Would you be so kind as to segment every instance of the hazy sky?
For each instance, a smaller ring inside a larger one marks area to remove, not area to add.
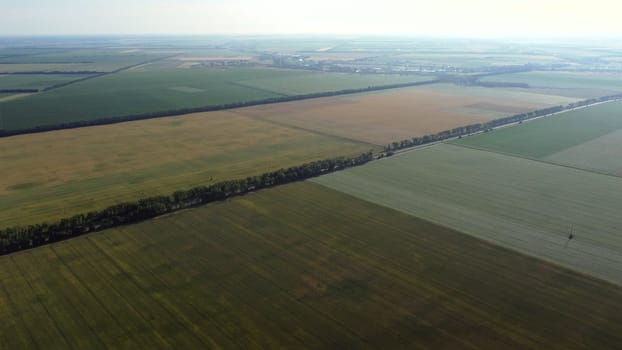
[[[545,34],[562,35],[622,33],[622,5],[619,0],[594,0],[588,1],[566,0],[380,0],[369,1],[353,0],[170,0],[0,0],[0,35],[65,34],[190,34],[251,33],[255,34],[290,33],[348,34],[355,33],[367,34],[472,35],[488,36]]]

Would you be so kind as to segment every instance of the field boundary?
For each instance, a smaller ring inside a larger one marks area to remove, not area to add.
[[[550,165],[557,166],[580,171],[617,178],[619,179],[621,177],[616,175],[609,173],[578,167],[566,164],[558,163],[541,159],[534,158],[518,154],[482,148],[474,146],[445,142],[441,142],[449,146],[460,147],[470,149],[478,151],[499,154],[504,156],[518,158]]]
[[[555,260],[546,258],[525,252],[517,248],[513,248],[509,246],[499,244],[493,240],[470,234],[452,227],[445,223],[416,215],[406,210],[382,204],[359,197],[352,194],[335,189],[327,185],[311,180],[312,183],[326,189],[337,192],[344,196],[346,196],[370,203],[402,214],[416,218],[416,219],[448,230],[457,232],[477,241],[504,251],[519,254],[529,259],[535,260],[556,266],[558,268],[570,271],[587,279],[607,284],[616,287],[622,287],[622,283],[615,282],[611,280],[591,274],[587,272],[569,267]],[[432,147],[434,144],[426,145],[426,147]]]
[[[160,57],[150,60],[142,62],[128,66],[122,67],[112,71],[108,72],[103,72],[92,75],[79,79],[59,84],[48,87],[41,90],[41,92],[44,92],[52,90],[88,80],[97,78],[108,75],[114,74],[131,69],[135,67],[150,63],[156,62],[158,61],[167,59],[174,56],[167,56],[163,57]]]
[[[451,143],[451,141],[457,140],[463,137],[471,136],[497,129],[509,127],[523,123],[529,122],[534,120],[552,116],[597,105],[611,102],[622,101],[622,96],[620,98],[597,102],[591,104],[575,107],[529,119],[512,122],[493,127],[488,129],[466,134],[454,136],[426,143],[418,144],[410,147],[402,148],[394,151],[385,149],[385,151],[377,156],[376,159],[397,155],[430,147],[440,143],[467,148],[471,148],[480,151],[484,151],[536,161],[553,165],[561,166],[608,176],[621,177],[621,176],[580,168],[576,168],[572,166],[545,161],[520,155],[496,151],[459,144]]]
[[[288,95],[282,93],[277,91],[275,91],[268,89],[264,89],[249,85],[243,83],[238,81],[234,81],[229,83],[229,84],[238,86],[255,90],[263,92],[266,92],[281,96],[282,97],[287,97]]]
[[[622,101],[622,94],[606,96],[579,101],[563,106],[563,105],[551,107],[534,111],[491,120],[487,122],[467,125],[449,130],[442,131],[432,135],[428,135],[397,141],[385,146],[384,152],[380,154],[380,157],[387,156],[391,156],[397,152],[402,152],[425,145],[427,145],[449,141],[486,132],[489,132],[495,129],[503,128],[542,118],[551,116],[610,102]]]

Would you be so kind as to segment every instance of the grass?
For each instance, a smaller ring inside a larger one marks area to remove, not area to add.
[[[491,132],[460,139],[453,143],[499,152],[539,159],[545,159],[559,153],[592,141],[622,128],[622,100],[593,106],[563,113],[553,117],[544,118],[514,126],[495,130]],[[611,156],[611,161],[616,162],[616,158]]]
[[[379,348],[588,349],[617,347],[622,340],[622,293],[621,289],[479,241],[461,233],[306,182],[283,186],[182,213],[1,257],[0,262],[0,316],[0,346],[8,348],[170,348],[265,348],[312,349]]]
[[[622,179],[610,176],[484,151],[443,144],[406,153],[364,166],[317,178],[316,182],[358,197],[421,217],[503,246],[617,283],[622,285],[622,238],[619,233],[620,215],[622,208]],[[574,228],[574,240],[567,242],[571,224]]]
[[[70,75],[56,74],[49,74],[43,75],[29,74],[27,75],[0,75],[0,90],[5,89],[42,89],[62,83],[68,82],[86,77],[87,75],[78,75],[74,74]]]
[[[4,170],[0,182],[0,221],[3,227],[12,225],[37,223],[104,207],[124,201],[134,200],[159,194],[169,194],[178,190],[225,180],[244,177],[320,159],[330,158],[340,155],[356,155],[368,151],[372,146],[277,125],[244,117],[228,112],[212,112],[184,116],[20,136],[0,139],[0,161]]]
[[[258,100],[288,95],[304,94],[321,91],[332,91],[347,88],[361,88],[380,83],[400,82],[419,79],[410,77],[381,78],[376,76],[346,75],[335,73],[312,73],[304,71],[283,70],[260,68],[232,68],[228,69],[169,69],[157,70],[145,69],[130,70],[93,79],[50,91],[34,95],[27,98],[3,103],[0,111],[4,117],[4,127],[9,130],[32,128],[38,126],[154,112]]]
[[[536,109],[553,105],[556,101],[550,97],[545,102],[540,95],[519,94],[513,95],[504,91],[470,87],[456,87],[443,84],[435,84],[422,86],[368,93],[258,106],[235,110],[240,114],[302,128],[379,145],[385,145],[391,142],[431,134],[465,125],[487,121],[491,119]]]

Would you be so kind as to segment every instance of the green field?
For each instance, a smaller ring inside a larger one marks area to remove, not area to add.
[[[491,242],[617,283],[622,285],[622,237],[619,232],[622,206],[622,179],[614,177],[501,154],[444,144],[400,154],[392,158],[314,179],[317,183],[456,229]],[[572,224],[575,238],[565,246]]]
[[[433,77],[425,76],[416,76],[382,75],[380,74],[374,75],[340,74],[334,73],[329,74],[314,72],[296,72],[296,74],[282,74],[276,77],[272,76],[244,81],[238,82],[242,85],[265,90],[280,94],[288,95],[305,94],[326,91],[336,91],[354,88],[361,88],[369,86],[376,86],[433,80]]]
[[[31,74],[20,74],[18,75],[0,75],[0,90],[15,89],[43,89],[55,85],[68,82],[86,77],[89,75],[67,74],[47,74],[43,75]]]
[[[521,83],[529,84],[531,90],[542,92],[548,92],[560,95],[588,98],[622,93],[622,74],[604,73],[553,72],[535,72],[531,72],[495,75],[482,78],[483,82],[498,82]]]
[[[622,159],[620,156],[622,153],[622,130],[617,130],[608,134],[569,148],[546,157],[543,160],[554,163],[566,165],[592,171],[601,172],[614,175],[622,176]]]
[[[622,289],[609,285],[479,241],[461,233],[306,182],[280,187],[150,221],[0,257],[0,318],[0,347],[9,348],[173,348],[395,349],[521,349],[525,348],[572,349],[614,348],[622,342]]]
[[[67,72],[84,71],[111,72],[126,67],[159,58],[163,58],[172,55],[172,52],[152,50],[133,50],[115,49],[95,48],[93,49],[64,49],[52,50],[45,52],[31,52],[16,56],[0,57],[0,72],[30,72],[53,71]],[[0,49],[0,55],[7,50],[5,49]]]
[[[503,153],[512,154],[595,171],[610,173],[617,173],[622,167],[622,160],[619,156],[622,151],[622,139],[619,134],[622,127],[622,101],[611,102],[563,113],[553,117],[548,117],[506,128],[499,129],[486,133],[468,137],[452,142],[456,144]]]
[[[10,130],[32,128],[38,126],[153,112],[257,100],[290,95],[339,90],[346,88],[362,88],[372,85],[421,80],[417,77],[362,75],[349,75],[334,73],[315,73],[303,71],[281,70],[262,68],[230,68],[228,69],[179,69],[157,70],[130,70],[93,79],[21,99],[3,103],[0,110],[4,119],[4,128]]]
[[[373,146],[243,117],[229,111],[219,111],[182,116],[18,136],[0,139],[0,163],[4,168],[0,183],[0,227],[29,224],[57,220],[63,217],[160,194],[167,195],[175,191],[226,180],[246,177],[305,163],[310,161],[341,156],[357,155],[369,151]]]

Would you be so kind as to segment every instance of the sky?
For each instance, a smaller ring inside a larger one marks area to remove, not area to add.
[[[618,0],[592,0],[588,1],[566,0],[378,0],[370,1],[352,0],[87,0],[0,0],[0,35],[52,35],[63,34],[74,35],[111,34],[352,34],[474,36],[483,37],[545,35],[556,36],[622,35],[622,3]]]

